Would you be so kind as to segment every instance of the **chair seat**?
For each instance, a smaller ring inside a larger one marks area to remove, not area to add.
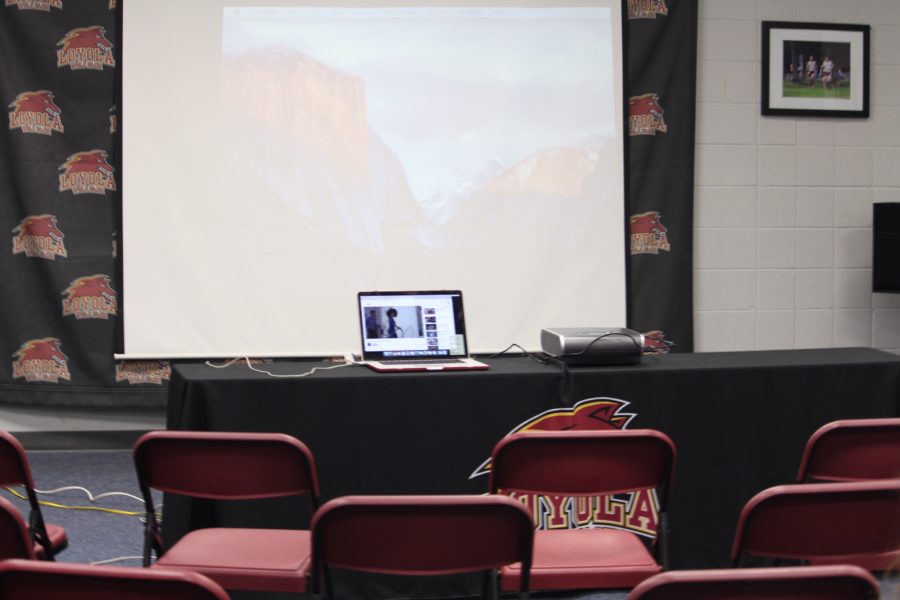
[[[306,590],[310,564],[310,532],[306,530],[289,530],[222,528],[209,528],[189,532],[170,548],[154,563],[153,567],[186,569],[198,572],[214,580],[226,589],[241,590],[261,590],[277,592],[302,592]]]
[[[846,564],[858,566],[869,571],[884,571],[895,569],[900,563],[900,550],[870,555],[854,555],[824,558],[813,558],[808,561],[810,565],[833,565]]]
[[[45,528],[47,532],[54,555],[58,553],[67,547],[68,543],[67,533],[62,526],[46,523]],[[43,546],[38,543],[34,544],[35,555],[39,558],[45,558],[45,552]]]
[[[609,528],[541,531],[535,532],[534,548],[530,584],[531,590],[623,588],[630,588],[662,570],[642,541],[633,533]],[[501,569],[503,591],[518,591],[520,572],[519,563]]]

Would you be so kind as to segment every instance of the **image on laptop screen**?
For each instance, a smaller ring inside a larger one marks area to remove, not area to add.
[[[364,360],[407,360],[462,357],[468,356],[461,291],[420,291],[416,292],[362,292],[358,293]]]

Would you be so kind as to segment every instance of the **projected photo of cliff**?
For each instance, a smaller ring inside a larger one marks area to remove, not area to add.
[[[465,8],[227,8],[224,15],[222,78],[229,134],[241,139],[240,164],[265,172],[266,187],[259,201],[282,203],[310,228],[303,234],[345,240],[345,246],[376,256],[451,252],[476,255],[483,239],[500,235],[524,250],[573,247],[587,234],[582,223],[598,218],[603,201],[621,202],[621,196],[609,199],[604,171],[616,162],[613,66],[609,11],[597,8]]]

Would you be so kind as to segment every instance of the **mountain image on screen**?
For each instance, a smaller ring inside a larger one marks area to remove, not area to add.
[[[426,220],[408,185],[402,164],[397,157],[368,126],[364,84],[360,79],[328,67],[294,50],[256,50],[224,62],[223,89],[227,106],[232,110],[233,121],[247,138],[241,152],[261,161],[269,191],[279,200],[301,215],[309,228],[307,234],[332,239],[337,235],[374,254],[384,254],[387,247],[402,248],[428,235],[421,227]],[[384,222],[387,218],[408,222],[411,227],[393,230],[410,237],[386,238]]]
[[[531,236],[561,211],[577,211],[580,203],[589,202],[590,181],[603,157],[604,145],[598,135],[579,146],[540,148],[510,166],[491,156],[471,175],[458,168],[437,182],[427,197],[417,197],[411,188],[403,161],[383,140],[368,122],[366,83],[362,79],[328,66],[294,49],[262,48],[224,59],[223,86],[226,104],[238,129],[246,129],[247,141],[242,147],[241,160],[247,156],[266,157],[262,165],[271,194],[302,216],[311,234],[332,240],[338,234],[365,252],[380,255],[406,251],[429,252],[437,250],[459,252],[480,247],[478,241],[496,235],[496,228],[514,222]],[[576,227],[571,232],[556,231],[566,243],[572,243]],[[458,249],[445,247],[459,239],[466,240]],[[472,212],[482,212],[485,218],[473,218]],[[606,149],[609,161],[613,159],[613,148]]]

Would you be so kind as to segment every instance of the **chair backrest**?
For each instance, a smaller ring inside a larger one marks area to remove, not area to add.
[[[320,574],[327,567],[375,573],[402,575],[437,575],[484,571],[519,562],[523,564],[522,591],[527,594],[534,534],[532,516],[523,505],[508,497],[479,495],[414,496],[350,496],[338,498],[325,503],[314,516],[312,526],[313,573]]]
[[[35,490],[33,478],[26,452],[19,440],[7,431],[0,430],[0,485],[22,485],[29,504],[29,537],[43,547],[45,558],[53,560],[54,554]]]
[[[870,479],[900,478],[900,418],[881,418],[877,419],[859,419],[834,421],[823,426],[814,433],[807,442],[797,475],[797,481],[856,481]]]
[[[675,446],[665,434],[652,429],[627,430],[539,432],[524,432],[511,435],[503,439],[495,446],[492,456],[489,488],[493,494],[501,490],[515,490],[538,495],[561,494],[571,496],[602,495],[656,488],[661,507],[665,506],[674,468]]]
[[[20,512],[11,502],[4,498],[0,497],[0,560],[12,558],[35,559],[34,547],[31,541],[27,526]]]
[[[880,593],[878,581],[869,573],[860,567],[848,565],[837,565],[824,567],[811,566],[743,569],[721,569],[670,571],[656,575],[638,584],[627,596],[627,600],[746,600],[750,599],[793,600],[876,600]]]
[[[10,560],[0,563],[0,598],[7,600],[33,600],[37,599],[78,600],[228,600],[228,596],[220,586],[204,576],[193,572],[131,567],[116,567],[69,563],[52,563],[41,561]]]
[[[853,482],[784,485],[770,488],[759,493],[749,500],[741,512],[732,550],[733,565],[737,566],[745,555],[804,560],[871,555],[900,549],[900,479]]]
[[[286,434],[273,433],[198,432],[190,431],[153,431],[140,436],[134,447],[134,458],[139,484],[147,500],[150,488],[172,493],[201,498],[222,500],[259,499],[308,494],[315,510],[319,493],[315,464],[311,452],[302,442]]]
[[[20,441],[7,431],[0,430],[0,485],[22,485],[33,489],[34,485],[26,453]]]

